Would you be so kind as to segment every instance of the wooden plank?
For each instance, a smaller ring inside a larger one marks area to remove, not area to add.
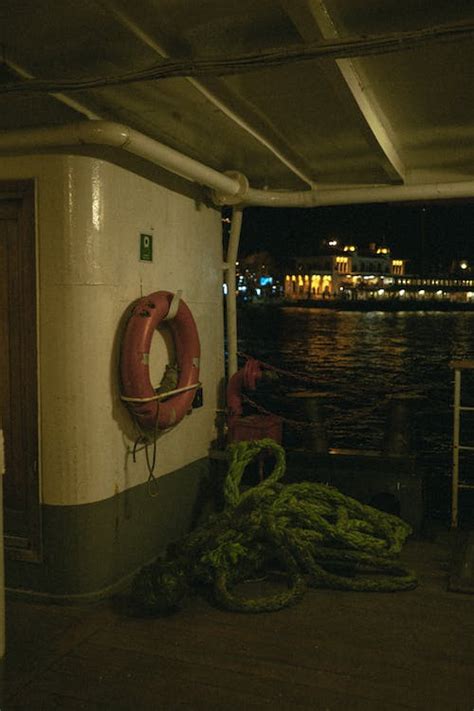
[[[61,711],[111,711],[109,703],[94,703],[89,700],[85,701],[71,696],[54,693],[50,693],[46,694],[41,691],[27,690],[15,699],[14,705],[9,705],[9,708],[15,711],[52,711],[56,710]],[[121,706],[117,706],[113,709],[124,709],[127,707]]]
[[[474,669],[474,652],[472,639],[464,634],[466,620],[453,627],[448,623],[439,635],[440,617],[433,630],[433,614],[427,615],[420,625],[410,613],[406,595],[362,595],[322,591],[306,598],[299,607],[272,615],[250,617],[215,611],[204,620],[189,611],[174,618],[136,622],[124,621],[111,630],[100,630],[90,639],[96,644],[126,649],[131,653],[145,653],[179,660],[191,664],[205,664],[211,669],[223,670],[270,679],[273,684],[282,679],[288,683],[308,684],[307,675],[311,672],[311,681],[318,689],[337,690],[378,700],[391,699],[410,704],[412,690],[422,687],[423,695],[441,699],[447,704],[457,694],[470,692]],[[358,601],[364,602],[362,615],[358,607]],[[419,615],[419,606],[415,605],[415,615]],[[228,624],[220,623],[223,616]],[[338,605],[345,598],[346,605]]]
[[[470,709],[474,695],[474,609],[471,596],[446,592],[446,548],[421,541],[407,546],[407,557],[421,573],[421,586],[415,591],[391,594],[366,594],[319,590],[308,593],[298,606],[272,614],[242,615],[218,610],[196,597],[177,615],[160,619],[127,617],[117,606],[104,605],[92,608],[64,608],[14,603],[10,629],[24,636],[10,665],[23,659],[33,665],[36,653],[43,659],[31,675],[15,688],[11,708],[45,708],[57,698],[62,699],[65,708],[100,708],[104,703],[115,709],[256,709],[374,709]]]
[[[7,600],[6,633],[7,653],[5,663],[5,696],[8,697],[17,693],[24,686],[29,684],[40,675],[58,658],[68,653],[96,630],[113,622],[116,617],[108,605],[102,605],[84,608],[53,605],[31,604],[19,601]]]
[[[109,701],[111,708],[124,701],[129,703],[131,708],[162,708],[166,709],[199,702],[199,708],[261,709],[268,707],[314,709],[317,701],[330,707],[336,704],[341,708],[362,709],[370,708],[371,699],[357,694],[347,694],[341,689],[326,689],[292,680],[262,677],[257,674],[247,674],[204,664],[183,662],[179,660],[113,648],[105,649],[86,642],[82,647],[47,671],[44,676],[33,685],[35,690],[47,694],[52,688],[62,694],[90,700],[94,703]],[[401,706],[389,701],[384,707],[389,711]],[[309,669],[306,676],[311,680],[311,673]]]

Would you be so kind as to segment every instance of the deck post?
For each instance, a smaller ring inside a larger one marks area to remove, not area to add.
[[[385,455],[398,457],[410,455],[413,450],[413,437],[412,406],[415,401],[420,399],[419,395],[413,392],[403,392],[399,393],[394,393],[388,396],[389,407],[383,446],[383,451]]]
[[[324,402],[327,396],[327,393],[316,392],[312,391],[291,392],[289,396],[298,404],[297,408],[301,416],[305,418],[308,424],[302,428],[302,444],[313,452],[319,454],[328,454],[328,441],[325,423]]]

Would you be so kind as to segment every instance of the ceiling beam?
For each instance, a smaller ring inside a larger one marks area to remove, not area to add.
[[[391,182],[404,182],[406,170],[394,141],[393,130],[379,103],[371,85],[370,80],[364,76],[359,63],[353,59],[335,59],[336,69],[346,88],[345,94],[351,99],[351,103],[357,107],[359,116],[363,120],[362,126],[370,145],[375,148],[381,164]],[[291,20],[305,42],[314,42],[321,39],[340,39],[339,33],[324,0],[280,0],[281,5]]]
[[[253,138],[270,152],[296,176],[311,187],[315,185],[311,169],[302,158],[289,146],[285,140],[252,105],[237,96],[221,81],[217,79],[198,80],[191,77],[186,77],[187,81],[214,106],[218,109],[237,126]],[[167,39],[153,37],[140,26],[131,16],[129,12],[125,12],[116,0],[96,0],[98,4],[108,11],[118,22],[152,50],[158,57],[166,59],[172,56],[179,56],[181,48]]]
[[[91,120],[103,120],[104,117],[97,114],[82,103],[61,92],[50,92],[48,95],[64,105],[68,106],[79,114]],[[21,78],[30,80],[36,78],[31,73],[22,66],[19,65],[11,59],[3,57],[1,62],[12,72]]]

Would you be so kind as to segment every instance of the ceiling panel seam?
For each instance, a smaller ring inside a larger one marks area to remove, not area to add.
[[[404,181],[406,170],[382,117],[383,113],[369,82],[363,80],[352,59],[336,59],[335,63],[343,80],[354,100],[363,119],[375,142],[379,152],[383,154],[383,166],[390,178]],[[325,39],[339,39],[340,35],[327,7],[324,0],[280,0],[282,6],[305,41],[313,42],[321,36]]]
[[[246,119],[231,108],[221,99],[215,90],[211,91],[200,81],[191,77],[184,77],[192,86],[234,123],[250,135],[269,151],[294,174],[311,187],[315,187],[315,182],[311,176],[299,166],[281,150],[273,144],[271,140],[249,123]],[[121,25],[125,27],[159,56],[165,59],[170,58],[171,53],[160,44],[139,26],[131,17],[109,0],[97,0],[98,4],[107,9]]]
[[[67,106],[90,120],[102,120],[105,118],[97,114],[82,103],[61,92],[49,92],[48,95],[64,105]],[[12,60],[4,57],[2,60],[3,64],[15,74],[23,79],[35,79],[34,75],[30,73],[27,69],[21,66]]]

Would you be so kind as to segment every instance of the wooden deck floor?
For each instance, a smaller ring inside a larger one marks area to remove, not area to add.
[[[404,558],[419,572],[420,588],[407,593],[383,594],[349,593],[317,590],[309,592],[298,606],[276,613],[252,616],[224,612],[210,607],[206,601],[196,598],[179,614],[167,618],[142,620],[126,616],[114,600],[89,607],[63,607],[11,601],[7,607],[8,645],[4,709],[52,710],[101,709],[156,709],[163,711],[178,709],[273,710],[300,709],[330,711],[417,709],[436,711],[471,711],[474,707],[474,596],[447,592],[446,581],[449,550],[446,542],[414,542],[407,545]]]

